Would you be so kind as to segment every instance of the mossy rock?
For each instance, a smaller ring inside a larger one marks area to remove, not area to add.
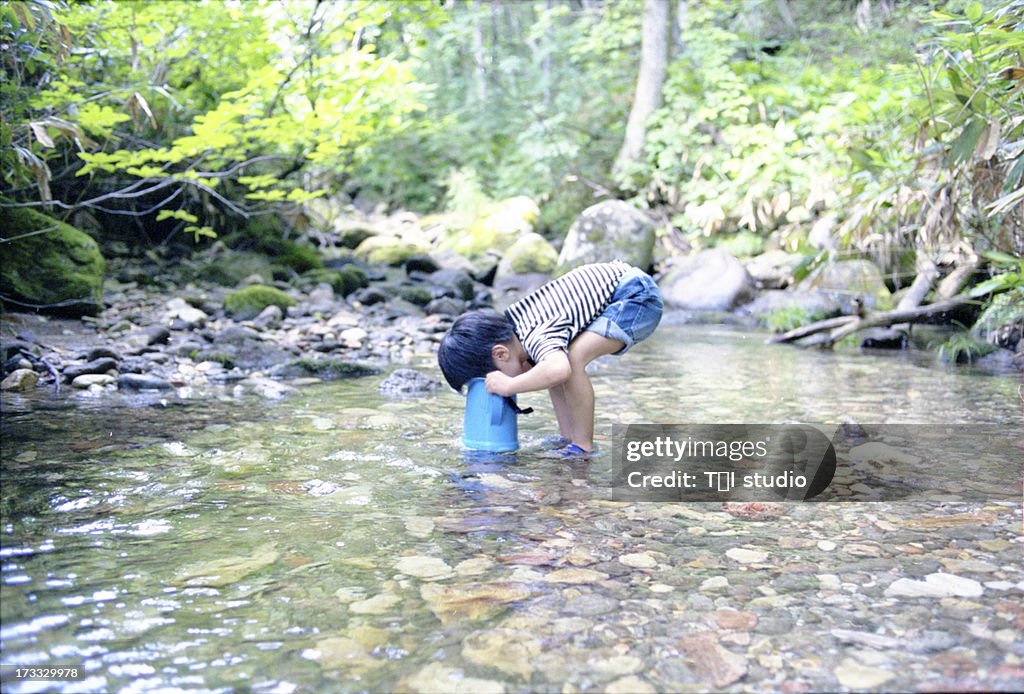
[[[197,278],[227,287],[236,287],[245,279],[253,276],[257,276],[267,281],[274,277],[274,267],[268,258],[256,252],[232,251],[226,250],[210,262],[200,267]]]
[[[69,225],[32,210],[0,208],[0,227],[5,237],[16,239],[3,244],[3,261],[0,270],[0,290],[15,308],[24,308],[21,304],[41,306],[41,310],[61,315],[79,316],[97,314],[102,308],[102,285],[105,262],[95,241],[87,234]]]
[[[336,270],[321,268],[308,271],[302,275],[303,279],[315,284],[321,282],[329,284],[338,295],[347,296],[358,289],[368,286],[369,282],[364,271],[356,266],[348,265]]]
[[[574,222],[567,233],[559,255],[555,275],[561,275],[582,264],[597,262],[606,262],[616,258],[643,269],[650,268],[655,240],[655,223],[644,213],[625,202],[618,200],[607,200],[586,208]]]
[[[472,258],[493,250],[502,252],[511,247],[520,236],[532,232],[540,216],[540,210],[536,203],[528,197],[518,196],[489,205],[472,224],[467,234],[459,234],[453,241],[451,246],[455,251]]]
[[[225,297],[224,306],[227,313],[237,320],[248,320],[257,316],[262,310],[271,305],[276,305],[283,310],[295,305],[296,301],[281,290],[263,285],[253,285],[231,293]]]
[[[425,306],[434,298],[429,290],[421,286],[405,286],[400,289],[399,297],[417,306]]]
[[[511,274],[550,273],[554,271],[557,263],[558,254],[554,247],[539,234],[532,232],[520,237],[504,254],[498,266],[497,275],[503,277]]]
[[[834,296],[842,303],[844,313],[852,313],[854,309],[850,302],[855,298],[859,298],[865,307],[871,310],[889,310],[893,308],[892,295],[883,279],[881,270],[873,262],[863,259],[854,259],[827,263],[819,268],[800,284],[799,288],[819,290]]]
[[[271,371],[271,375],[276,378],[290,379],[304,377],[316,377],[322,380],[334,380],[375,375],[380,374],[380,369],[365,364],[339,359],[318,359],[300,358],[275,367]]]
[[[354,254],[359,258],[371,263],[393,266],[400,266],[413,256],[425,254],[429,249],[426,244],[390,236],[374,236],[366,239],[355,249]]]
[[[299,273],[323,267],[323,262],[318,250],[307,244],[301,243],[287,238],[288,231],[283,222],[277,217],[271,215],[252,218],[244,229],[227,237],[224,242],[230,247],[238,251],[251,252],[266,256],[268,261],[279,267]]]
[[[281,253],[274,258],[276,263],[300,273],[314,269],[324,268],[323,261],[318,251],[310,246],[290,241],[286,241],[282,244]]]

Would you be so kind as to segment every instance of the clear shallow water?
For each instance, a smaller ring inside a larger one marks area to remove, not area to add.
[[[752,523],[721,512],[717,505],[612,504],[603,485],[606,459],[569,465],[536,458],[541,438],[554,433],[554,419],[543,393],[519,398],[538,412],[521,420],[522,451],[510,456],[468,456],[459,449],[463,399],[452,393],[404,401],[378,396],[379,378],[310,386],[280,402],[222,397],[173,406],[113,399],[66,409],[64,400],[4,400],[0,615],[0,665],[7,676],[12,668],[60,664],[81,667],[86,680],[52,685],[54,691],[142,691],[155,689],[287,691],[450,691],[601,690],[616,684],[672,689],[736,686],[770,690],[799,674],[815,689],[835,687],[842,648],[825,658],[819,653],[822,635],[837,627],[894,633],[913,628],[906,614],[937,625],[963,616],[920,611],[933,605],[879,607],[872,574],[913,575],[943,568],[942,554],[904,562],[887,545],[937,542],[936,553],[964,544],[959,524],[923,530],[898,519],[936,514],[931,504],[797,506],[775,521]],[[599,447],[608,451],[612,424],[640,422],[837,422],[844,416],[858,421],[1022,426],[1018,380],[937,368],[908,356],[800,351],[724,329],[667,326],[623,359],[606,359],[594,367]],[[973,576],[1009,584],[980,597],[1020,599],[1019,507],[949,504],[942,512],[995,519],[971,530],[971,538],[1015,545],[976,559],[993,567]],[[755,615],[754,639],[737,637],[718,646],[745,660],[741,678],[717,677],[689,636],[715,630],[710,616],[724,608]],[[728,548],[770,548],[759,573],[722,558]],[[991,640],[969,645],[993,673],[1010,656]],[[863,587],[822,603],[823,573]],[[842,557],[814,543],[850,540],[878,548]],[[919,682],[931,655],[894,666]],[[732,582],[725,592],[704,591],[707,579],[725,575]],[[784,664],[760,658],[776,650],[789,653]],[[801,658],[820,658],[816,667],[791,668]],[[33,690],[5,677],[5,691]],[[983,682],[999,688],[1005,680],[991,673]]]

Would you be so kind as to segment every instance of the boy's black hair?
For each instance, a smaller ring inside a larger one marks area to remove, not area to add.
[[[509,342],[515,335],[510,323],[505,316],[492,310],[477,310],[460,315],[442,339],[438,352],[438,363],[447,381],[452,388],[461,392],[463,385],[473,378],[482,377],[496,369],[492,355],[492,349],[496,344]]]

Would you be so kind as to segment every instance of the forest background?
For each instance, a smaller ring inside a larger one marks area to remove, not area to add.
[[[828,257],[871,256],[898,287],[908,284],[920,259],[965,244],[989,263],[987,293],[997,289],[1003,304],[1024,305],[1024,1],[922,2],[872,0],[542,0],[344,1],[62,2],[27,0],[0,6],[0,168],[3,176],[0,208],[38,207],[100,238],[152,250],[184,252],[253,229],[299,240],[318,238],[316,205],[341,200],[358,208],[471,213],[494,201],[526,195],[540,205],[536,229],[558,245],[577,213],[603,198],[625,198],[661,220],[660,243],[678,250],[720,245],[743,257],[772,247],[806,254],[805,272]],[[815,243],[810,232],[824,219],[829,243]],[[647,112],[630,115],[644,96]]]

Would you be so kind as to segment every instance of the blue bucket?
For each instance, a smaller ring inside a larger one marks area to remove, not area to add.
[[[514,398],[507,398],[487,392],[483,377],[469,380],[464,419],[464,434],[462,438],[463,445],[469,449],[494,452],[505,452],[518,450],[517,409],[513,406]]]

